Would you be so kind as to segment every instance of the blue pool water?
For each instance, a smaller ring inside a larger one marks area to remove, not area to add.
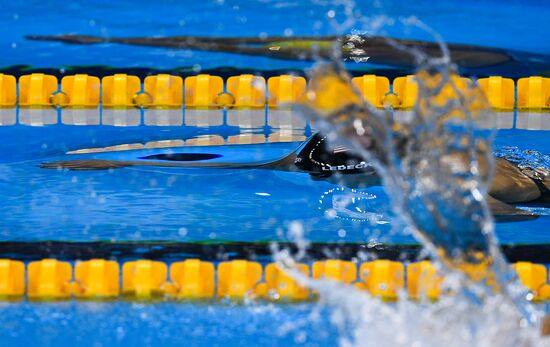
[[[109,303],[8,304],[1,307],[3,329],[0,335],[1,346],[75,346],[160,346],[240,346],[252,343],[259,345],[268,346],[300,345],[309,346],[333,345],[337,343],[338,333],[328,320],[328,311],[324,308],[312,314],[311,304],[289,305],[253,305],[249,306],[217,304],[213,306],[202,304],[169,303],[141,304],[120,302]],[[320,318],[311,318],[318,314]]]
[[[335,191],[336,185],[323,181],[313,181],[308,174],[267,170],[136,167],[109,171],[59,172],[38,168],[39,163],[60,160],[89,158],[130,160],[157,153],[214,153],[222,156],[210,162],[264,162],[284,157],[300,145],[300,141],[280,142],[281,127],[288,127],[301,122],[298,118],[285,124],[277,121],[276,115],[264,117],[264,112],[232,111],[229,117],[221,111],[205,111],[217,115],[213,127],[187,126],[150,126],[144,125],[117,127],[105,125],[85,126],[58,124],[35,126],[22,124],[0,127],[0,133],[4,141],[4,154],[0,162],[0,183],[3,194],[3,207],[0,213],[0,240],[5,241],[122,241],[157,240],[182,242],[215,241],[255,242],[262,241],[290,241],[286,231],[291,221],[301,221],[306,227],[306,238],[319,242],[361,242],[414,243],[413,238],[392,222],[388,198],[380,186],[353,191],[349,188]],[[505,244],[550,244],[550,234],[543,232],[550,221],[547,209],[542,209],[543,216],[535,220],[515,223],[498,223],[496,229],[500,241]],[[536,149],[542,153],[549,153],[548,130],[501,129],[496,136],[496,148],[515,146],[523,150]],[[182,147],[141,149],[87,154],[64,154],[71,151],[128,144],[143,144],[168,140],[181,141]],[[364,200],[356,205],[364,211],[358,214],[351,205],[339,211],[334,218],[326,218],[327,212],[334,208],[333,202],[349,194]],[[295,139],[303,139],[313,131],[303,121],[302,128],[290,129]],[[206,139],[202,146],[195,140]]]
[[[71,172],[51,171],[39,168],[39,163],[82,157],[126,159],[167,151],[154,146],[178,145],[174,151],[213,153],[235,162],[256,162],[279,158],[294,150],[313,131],[308,123],[289,115],[278,115],[271,111],[197,114],[181,110],[164,117],[147,110],[114,115],[96,111],[86,115],[86,125],[77,125],[69,111],[0,109],[0,242],[78,241],[211,243],[293,241],[287,227],[295,220],[303,223],[308,240],[321,243],[384,244],[414,244],[414,239],[392,220],[388,198],[380,186],[355,191],[312,179],[307,174],[258,170],[149,168],[145,167],[96,172]],[[280,60],[234,54],[131,46],[117,44],[75,45],[25,39],[25,35],[85,34],[106,37],[196,35],[226,36],[291,35],[333,35],[336,29],[327,22],[327,11],[335,9],[337,20],[343,20],[342,7],[323,1],[200,1],[67,2],[57,1],[3,1],[0,16],[0,71],[19,75],[31,71],[45,71],[60,76],[75,69],[92,74],[108,74],[127,68],[142,76],[159,69],[184,75],[210,70],[226,76],[228,67],[267,75],[311,67],[311,62]],[[243,344],[325,346],[337,345],[342,334],[333,325],[330,309],[314,304],[286,305],[217,303],[213,305],[188,303],[72,302],[51,303],[0,303],[0,346],[239,346]],[[398,23],[400,17],[416,16],[451,42],[499,48],[538,62],[550,61],[548,5],[538,1],[451,0],[406,2],[387,0],[359,2],[354,9],[375,21],[381,15],[398,22],[378,32],[399,38],[432,40],[425,32]],[[495,140],[496,150],[509,146],[550,155],[550,123],[547,114],[499,114],[500,129]],[[550,218],[548,208],[535,209],[542,216],[531,221],[496,224],[496,232],[501,245],[550,245]],[[474,72],[481,75],[495,73],[516,78],[528,74],[550,75],[550,69],[542,67],[511,71],[491,67]],[[372,69],[399,76],[412,71],[398,67],[348,63],[355,74]],[[122,145],[146,147],[136,150],[71,155],[66,152]],[[356,205],[336,211],[336,217],[327,218],[327,212],[350,193],[358,199]],[[12,253],[9,257],[27,259],[29,254]]]

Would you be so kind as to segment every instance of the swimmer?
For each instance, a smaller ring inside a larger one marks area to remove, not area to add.
[[[309,172],[312,178],[329,180],[335,183],[340,182],[350,187],[365,187],[382,184],[373,167],[359,157],[343,147],[337,147],[329,149],[324,137],[318,134],[313,136],[297,154],[295,164],[300,171]],[[550,201],[550,175],[547,169],[541,168],[519,167],[504,158],[496,158],[495,167],[495,173],[489,191],[491,197],[502,202],[515,204],[531,202],[543,204]]]
[[[265,169],[308,173],[313,180],[322,180],[354,188],[363,188],[382,185],[381,180],[374,167],[348,149],[342,146],[331,148],[325,137],[317,133],[304,142],[297,150],[281,159],[268,162],[240,163],[209,162],[197,157],[177,160],[140,160],[126,161],[91,159],[59,161],[40,164],[41,168],[75,170],[100,170],[117,169],[134,166],[178,167],[197,167],[219,169]],[[496,219],[502,221],[522,220],[536,218],[534,214],[515,208],[507,203],[517,204],[531,202],[544,203],[550,200],[550,175],[543,169],[520,168],[503,158],[497,158],[494,177],[489,192],[490,199],[489,204]]]

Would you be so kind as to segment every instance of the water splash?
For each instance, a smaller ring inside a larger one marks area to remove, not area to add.
[[[348,75],[338,60],[320,64],[312,70],[306,97],[299,109],[335,145],[346,145],[375,165],[391,198],[394,213],[405,221],[412,233],[427,249],[445,277],[443,298],[437,303],[428,305],[410,303],[402,294],[399,303],[389,305],[352,288],[328,281],[313,281],[294,272],[298,280],[319,292],[322,301],[334,308],[332,320],[341,329],[343,346],[442,346],[484,346],[491,345],[514,346],[534,346],[542,343],[535,323],[542,317],[542,311],[527,303],[523,289],[501,253],[494,234],[494,226],[486,198],[494,167],[492,114],[483,93],[474,83],[467,83],[459,78],[442,39],[413,18],[408,21],[430,32],[441,45],[441,57],[432,58],[418,50],[391,43],[405,54],[412,54],[419,65],[417,76],[418,98],[411,117],[397,117],[391,109],[378,110],[367,103],[353,86]],[[275,255],[280,264],[290,269],[295,261],[286,251]]]
[[[522,150],[515,146],[507,146],[500,148],[495,151],[495,156],[503,158],[515,164],[520,168],[541,168],[546,170],[550,170],[550,156],[535,150]]]
[[[336,187],[330,189],[320,196],[319,201],[319,209],[324,212],[324,215],[328,218],[347,220],[358,222],[368,222],[373,225],[382,224],[388,224],[389,220],[384,214],[375,212],[379,208],[380,202],[376,195],[350,188],[342,187]]]
[[[489,268],[499,264],[501,257],[492,233],[493,224],[483,197],[486,193],[490,175],[488,171],[492,158],[490,154],[492,136],[476,136],[473,120],[484,117],[481,93],[464,96],[453,83],[448,71],[430,61],[431,65],[418,73],[419,99],[410,123],[401,123],[394,118],[391,110],[378,111],[366,104],[352,86],[349,77],[341,67],[335,64],[321,65],[313,71],[304,112],[316,122],[321,131],[328,134],[333,143],[342,143],[353,148],[376,166],[398,214],[406,220],[413,229],[416,237],[440,257],[447,267],[461,270],[473,281],[495,281],[494,275],[503,271],[490,271]]]

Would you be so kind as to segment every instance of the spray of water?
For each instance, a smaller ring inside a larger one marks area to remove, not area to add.
[[[536,323],[543,314],[525,301],[524,293],[501,253],[494,235],[494,225],[485,199],[493,170],[491,111],[483,94],[475,84],[467,84],[458,78],[443,40],[415,19],[408,22],[429,31],[441,45],[441,57],[430,57],[419,50],[388,41],[404,54],[412,54],[417,62],[418,99],[415,107],[407,117],[398,117],[392,109],[377,110],[366,102],[352,84],[336,53],[331,61],[318,64],[311,72],[307,95],[298,110],[315,124],[333,145],[345,145],[374,164],[391,199],[394,213],[405,222],[414,235],[427,249],[445,277],[443,298],[436,304],[427,305],[409,303],[403,296],[397,304],[388,305],[355,289],[326,281],[313,281],[295,273],[296,278],[320,293],[321,301],[334,308],[332,320],[342,331],[342,346],[466,346],[529,346],[542,344]],[[292,269],[295,259],[287,252],[278,252],[276,258],[282,266]],[[343,51],[338,46],[335,52]]]

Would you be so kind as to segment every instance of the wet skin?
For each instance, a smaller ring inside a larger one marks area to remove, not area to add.
[[[517,166],[502,158],[497,158],[496,161],[495,173],[489,192],[492,197],[504,202],[513,203],[530,202],[541,198],[542,194],[539,188],[532,179],[527,176],[520,171]],[[550,181],[548,177],[545,177],[543,183],[545,186],[550,187]]]

